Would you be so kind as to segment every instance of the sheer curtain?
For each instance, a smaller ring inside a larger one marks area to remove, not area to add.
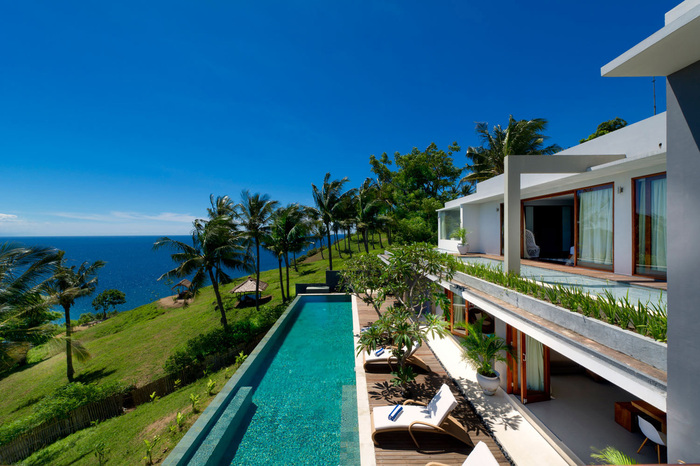
[[[526,349],[526,366],[527,388],[528,390],[539,391],[544,391],[544,348],[542,344],[536,340],[526,335]]]
[[[646,188],[647,184],[645,179],[637,180],[636,185],[637,209],[638,237],[636,238],[638,247],[638,252],[637,261],[638,269],[637,273],[640,273],[640,269],[648,265],[646,259],[646,239],[647,211],[648,207],[646,202],[647,196]]]
[[[466,300],[462,297],[454,293],[453,298],[453,321],[454,325],[453,330],[459,333],[464,333],[463,327],[457,327],[458,324],[466,324],[467,320],[466,311]]]
[[[613,188],[605,188],[579,192],[579,254],[578,261],[594,265],[607,267],[612,266],[613,232],[613,210],[612,206]]]
[[[662,275],[666,273],[667,267],[666,259],[667,245],[667,237],[666,220],[667,216],[666,199],[666,175],[654,176],[656,177],[641,178],[636,181],[636,210],[638,235],[635,239],[637,243],[636,271],[641,274]]]
[[[666,177],[651,180],[651,257],[651,266],[653,270],[666,271],[666,215]]]

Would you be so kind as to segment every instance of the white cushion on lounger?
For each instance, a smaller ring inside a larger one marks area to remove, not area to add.
[[[370,352],[369,354],[365,353],[365,362],[367,363],[383,361],[387,361],[391,359],[396,359],[396,357],[392,355],[391,349],[385,347],[385,351],[382,354],[378,355],[375,354],[378,349]],[[407,356],[411,357],[410,356],[415,353],[419,346],[417,342],[414,342],[411,353]]]
[[[404,405],[402,411],[395,421],[388,420],[388,416],[396,405],[392,406],[382,406],[373,408],[375,430],[379,431],[387,429],[392,429],[403,426],[407,429],[410,424],[415,421],[422,421],[435,424],[425,406],[420,406]],[[425,426],[418,426],[413,427],[418,430],[433,430]]]
[[[405,427],[407,429],[412,422],[419,421],[425,422],[432,425],[440,426],[445,419],[458,403],[447,385],[443,384],[440,390],[427,406],[420,406],[404,405],[402,413],[393,421],[389,420],[388,416],[391,412],[394,406],[381,406],[373,408],[373,414],[374,426],[376,431]],[[423,425],[416,425],[412,429],[430,431],[435,430],[430,427]]]
[[[391,349],[385,348],[384,352],[379,355],[376,355],[376,350],[371,351],[369,354],[365,353],[365,362],[373,362],[384,361],[388,360],[393,357]]]
[[[481,441],[479,441],[462,465],[463,466],[498,466],[499,464],[485,443]]]

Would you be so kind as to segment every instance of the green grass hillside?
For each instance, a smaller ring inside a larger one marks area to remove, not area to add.
[[[214,308],[213,290],[209,287],[202,290],[191,305],[186,308],[162,308],[153,303],[120,313],[107,321],[76,333],[76,338],[82,342],[93,357],[85,363],[76,363],[76,381],[98,383],[119,382],[141,386],[164,375],[163,363],[174,350],[183,347],[188,339],[219,326],[219,313]],[[7,423],[27,416],[38,401],[58,387],[67,383],[65,372],[65,354],[59,353],[16,371],[0,380],[0,391],[3,395],[0,405],[0,423]],[[90,449],[86,442],[92,443],[110,440],[110,435],[115,437],[114,444],[125,444],[143,446],[143,440],[159,433],[152,434],[145,429],[162,418],[173,417],[188,403],[166,401],[190,392],[185,388],[158,401],[166,409],[139,407],[134,411],[148,413],[131,422],[128,430],[117,427],[128,416],[137,417],[131,413],[104,422],[88,431],[99,432],[103,429],[113,434],[98,435],[98,440],[85,431],[78,432],[55,444],[72,441],[86,443],[80,448]],[[328,250],[324,249],[324,260],[319,253],[308,258],[295,270],[290,268],[290,290],[294,295],[294,283],[325,282],[325,271],[328,267]],[[255,307],[242,309],[228,308],[236,303],[235,297],[228,292],[244,279],[238,279],[233,283],[222,287],[222,296],[226,296],[227,315],[230,322],[255,317]],[[273,296],[272,304],[281,302],[279,271],[275,269],[261,273],[261,279],[270,285],[263,294]],[[48,456],[50,464],[64,464],[74,461],[94,463],[96,459],[91,455],[67,458],[65,454],[56,451]],[[341,269],[349,254],[345,251],[340,258],[334,248],[333,269]],[[43,464],[39,452],[32,456],[32,464]],[[371,245],[374,253],[381,251],[378,242]],[[351,241],[352,252],[357,253],[357,241]],[[163,436],[168,433],[166,424],[161,423]],[[141,456],[132,458],[136,463],[141,461],[142,451]],[[41,354],[42,347],[32,351]],[[63,458],[58,461],[54,454]],[[226,381],[220,380],[219,387]],[[170,441],[176,441],[177,434]],[[135,444],[132,437],[138,437]]]

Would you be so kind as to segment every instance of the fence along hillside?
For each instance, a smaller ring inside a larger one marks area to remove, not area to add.
[[[102,421],[123,414],[126,410],[151,401],[151,394],[161,397],[171,393],[181,386],[187,385],[201,378],[204,369],[215,371],[233,363],[241,351],[248,353],[256,346],[262,335],[247,344],[243,344],[233,348],[226,352],[207,356],[203,363],[190,367],[175,374],[167,375],[141,387],[136,388],[125,394],[117,394],[96,402],[85,405],[68,412],[65,418],[52,420],[42,424],[21,435],[4,445],[0,446],[0,464],[11,464],[21,461],[37,451],[73,433],[90,426],[95,421]],[[179,380],[178,384],[174,383]]]

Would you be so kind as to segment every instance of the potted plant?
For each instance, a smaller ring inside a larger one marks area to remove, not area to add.
[[[460,255],[464,255],[467,254],[469,250],[469,246],[467,238],[470,232],[464,228],[460,228],[455,231],[453,235],[453,239],[457,239],[461,242],[457,246]]]
[[[476,368],[477,372],[477,380],[486,395],[494,395],[500,384],[500,377],[498,373],[494,368],[495,361],[506,361],[505,353],[512,353],[512,348],[508,345],[504,339],[494,334],[484,334],[482,329],[484,320],[486,316],[484,316],[473,324],[467,324],[467,334],[460,343],[464,349],[464,358]]]

